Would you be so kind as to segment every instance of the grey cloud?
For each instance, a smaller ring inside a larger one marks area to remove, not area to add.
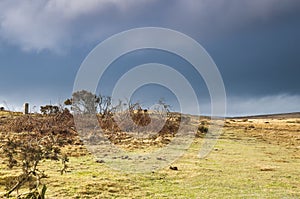
[[[0,4],[0,38],[10,44],[15,45],[26,51],[40,51],[46,49],[59,52],[64,50],[69,47],[87,42],[90,43],[96,42],[113,33],[130,28],[140,26],[163,26],[172,28],[189,33],[193,36],[200,33],[207,36],[220,31],[226,32],[257,20],[261,22],[271,20],[273,16],[280,15],[292,10],[297,10],[300,6],[300,2],[296,0],[266,0],[262,1],[258,0],[221,0],[217,1],[195,0],[180,1],[182,0],[164,1],[153,0],[151,1],[142,0],[138,1],[130,0],[89,0],[85,1],[79,0],[40,0],[27,1],[15,0],[2,0]]]
[[[57,51],[62,51],[66,47],[72,45],[72,42],[75,42],[79,39],[71,37],[77,37],[81,34],[88,34],[90,35],[97,34],[99,38],[99,33],[103,32],[103,27],[100,28],[102,29],[92,28],[99,23],[98,16],[100,19],[112,19],[108,16],[115,14],[106,12],[107,9],[115,9],[117,13],[127,12],[133,3],[136,4],[136,2],[132,0],[127,1],[113,0],[89,0],[85,1],[77,0],[70,1],[62,0],[41,0],[26,1],[14,0],[5,0],[0,3],[0,37],[8,43],[18,46],[23,50],[28,51],[34,50],[39,51],[46,49]],[[86,19],[92,21],[91,28],[83,30],[81,24],[78,24],[78,21],[82,23],[82,19]],[[143,2],[145,1],[139,1],[139,4]],[[98,18],[95,19],[95,14]],[[91,30],[97,32],[90,32]],[[85,38],[78,38],[83,40]]]

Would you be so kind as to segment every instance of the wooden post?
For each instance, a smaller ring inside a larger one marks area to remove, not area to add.
[[[27,114],[29,113],[29,103],[24,103],[24,112],[22,113]]]

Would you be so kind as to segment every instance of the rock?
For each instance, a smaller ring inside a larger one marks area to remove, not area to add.
[[[169,169],[174,170],[178,170],[178,167],[174,166],[170,166]]]
[[[103,160],[96,160],[97,163],[105,163],[105,161]]]

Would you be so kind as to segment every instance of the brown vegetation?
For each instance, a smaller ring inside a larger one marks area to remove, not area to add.
[[[219,178],[211,189],[215,191],[215,184],[222,182],[222,172],[234,178],[236,164],[242,165],[246,172],[240,171],[242,175],[258,181],[250,172],[263,172],[268,180],[273,178],[267,176],[275,176],[281,180],[281,170],[290,177],[282,180],[296,187],[297,183],[296,176],[292,173],[297,169],[284,170],[286,162],[298,161],[300,154],[300,125],[299,118],[269,117],[267,119],[261,118],[236,118],[226,120],[223,134],[220,138],[220,145],[212,151],[213,155],[204,160],[193,159],[189,157],[183,161],[190,161],[189,165],[176,163],[165,170],[170,176],[174,176],[173,180],[165,180],[168,184],[163,187],[169,187],[174,182],[179,180],[189,184],[187,180],[191,174],[195,179],[195,185],[199,184],[201,179],[208,175],[218,174],[214,177]],[[46,157],[50,157],[38,147],[37,143],[31,141],[43,140],[44,136],[55,139],[55,146],[61,149],[59,156],[63,158],[62,154],[65,153],[71,157],[73,162],[69,169],[74,171],[69,177],[76,179],[82,175],[77,167],[89,169],[100,165],[91,159],[76,131],[73,116],[68,110],[55,114],[46,115],[36,114],[22,115],[8,112],[0,117],[0,136],[1,144],[6,143],[12,138],[19,146],[34,147],[30,149],[38,150]],[[124,123],[121,129],[115,121],[114,114],[97,114],[96,118],[105,135],[112,143],[128,149],[146,149],[150,147],[161,147],[169,143],[176,134],[180,123],[196,125],[198,129],[196,143],[201,142],[208,130],[210,123],[208,118],[200,118],[176,113],[168,113],[166,122],[161,130],[152,136],[136,138],[133,132],[137,129]],[[0,187],[7,186],[6,191],[12,190],[18,183],[23,181],[22,177],[33,179],[30,183],[23,184],[32,188],[36,187],[37,183],[52,182],[52,189],[61,191],[57,193],[49,191],[50,197],[68,196],[68,197],[77,195],[89,197],[97,197],[97,194],[106,193],[106,196],[117,196],[124,193],[129,194],[125,189],[121,188],[122,183],[131,186],[120,181],[106,180],[114,192],[109,192],[102,178],[96,171],[91,171],[97,181],[91,180],[92,176],[85,176],[84,182],[88,184],[81,190],[73,190],[75,193],[60,187],[60,182],[53,179],[44,178],[42,173],[34,174],[29,169],[26,175],[14,171],[9,175],[4,176],[1,170]],[[155,124],[159,122],[159,115],[149,122],[151,112],[136,108],[126,114],[139,126],[146,126],[151,123]],[[2,152],[0,159],[13,165],[16,163],[13,157],[9,161],[9,157]],[[139,196],[145,197],[139,189],[130,187],[131,192]],[[100,187],[101,192],[94,192],[90,189],[91,183]],[[141,186],[146,183],[153,183],[151,175],[148,179],[142,179]],[[214,162],[224,161],[220,167],[211,162],[215,158],[221,158]],[[71,181],[66,178],[64,182],[70,186],[74,186]],[[44,187],[42,186],[35,194],[42,194]],[[90,159],[87,165],[80,160]],[[297,188],[291,187],[287,189],[297,192]],[[111,180],[112,171],[107,171],[108,175]],[[238,180],[230,183],[237,183],[236,186],[241,186]],[[279,148],[283,155],[277,156]],[[157,180],[157,187],[161,188],[161,184]],[[202,173],[202,175],[195,173],[194,169]],[[208,176],[206,182],[214,178]],[[170,188],[170,196],[175,190]],[[55,152],[51,158],[56,159]],[[40,159],[32,157],[40,163]],[[153,174],[160,177],[161,173]],[[63,180],[64,176],[56,178]],[[240,156],[245,153],[249,156]],[[279,193],[274,191],[273,196]],[[255,157],[256,153],[262,155]],[[95,125],[84,122],[87,125]],[[252,161],[246,164],[244,161]],[[202,185],[208,186],[207,182]],[[260,181],[254,183],[265,183]],[[231,161],[234,166],[230,166]],[[197,167],[193,167],[197,162]],[[208,167],[213,167],[210,171]],[[180,174],[184,177],[179,178]]]

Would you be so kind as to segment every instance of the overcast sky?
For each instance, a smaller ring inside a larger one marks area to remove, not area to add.
[[[222,75],[228,99],[227,115],[237,115],[258,114],[300,111],[300,0],[146,0],[0,0],[0,7],[0,105],[13,110],[18,110],[25,101],[37,106],[44,104],[62,102],[71,95],[76,74],[81,64],[90,51],[102,41],[112,35],[132,28],[152,26],[170,28],[181,32],[193,38],[203,46],[214,60]],[[136,52],[137,58],[133,58],[134,54],[128,56],[121,65],[128,63],[146,63],[154,60],[175,66],[182,61],[171,55],[154,51]],[[160,96],[168,98],[169,93],[156,88],[155,93]],[[117,75],[111,79],[118,77],[122,71],[117,66],[112,69],[112,73]],[[149,96],[136,94],[146,102]],[[194,84],[201,84],[201,80],[191,78]],[[192,72],[187,71],[185,75],[192,76]],[[208,103],[203,99],[205,106],[209,107]],[[204,89],[202,85],[195,89]],[[103,84],[99,87],[110,87]]]

